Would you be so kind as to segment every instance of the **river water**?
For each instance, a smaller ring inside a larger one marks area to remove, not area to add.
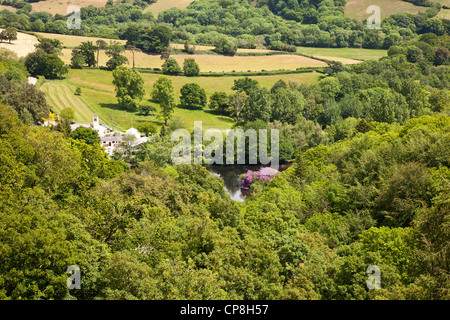
[[[250,194],[251,190],[245,190],[240,188],[240,181],[239,176],[249,170],[256,171],[260,170],[264,166],[260,165],[231,165],[227,166],[213,165],[207,165],[206,168],[212,175],[223,178],[225,191],[229,194],[232,200],[236,201],[241,202],[245,201],[245,198]],[[280,165],[280,171],[287,169],[290,165]]]

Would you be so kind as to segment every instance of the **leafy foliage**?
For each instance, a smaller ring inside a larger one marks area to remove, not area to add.
[[[140,102],[145,94],[144,79],[138,71],[122,66],[118,66],[113,72],[113,76],[114,78],[113,83],[115,86],[116,96],[118,100],[120,106],[129,110],[136,110]]]

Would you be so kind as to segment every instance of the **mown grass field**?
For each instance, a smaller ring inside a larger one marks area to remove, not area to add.
[[[61,82],[56,82],[48,83],[48,82],[43,84],[40,88],[46,95],[48,102],[56,113],[59,113],[63,108],[68,107],[74,109],[75,113],[75,118],[77,122],[86,123],[91,122],[93,117],[94,113],[88,106],[79,96],[75,95],[73,90],[68,86]]]
[[[34,34],[41,36],[45,38],[56,39],[60,40],[65,48],[74,48],[78,46],[83,42],[90,41],[95,43],[97,40],[101,39],[105,41],[109,44],[110,41],[116,41],[124,45],[127,44],[125,40],[112,39],[98,38],[96,37],[78,36],[59,34],[36,32]]]
[[[111,41],[116,41],[124,45],[126,44],[126,40],[112,39],[101,38],[95,37],[82,36],[78,36],[59,34],[38,32],[34,32],[34,34],[47,38],[60,40],[65,48],[74,48],[78,46],[83,42],[90,41],[95,43],[98,39],[102,39],[108,43]],[[274,52],[267,49],[238,49],[238,53],[259,53]],[[214,46],[196,45],[196,51],[209,51],[214,49]],[[171,48],[180,50],[184,49],[184,44],[180,44],[172,43]]]
[[[404,12],[415,14],[425,11],[428,8],[416,6],[411,3],[398,0],[347,0],[345,8],[345,13],[348,17],[363,20],[368,18],[371,14],[366,13],[367,8],[371,5],[378,5],[381,9],[381,18],[383,19],[395,13]]]
[[[112,72],[94,69],[84,69],[80,70],[71,70],[65,80],[48,81],[40,88],[47,94],[49,102],[54,110],[58,111],[67,106],[73,107],[76,112],[78,122],[91,123],[93,113],[97,113],[103,123],[111,124],[110,118],[113,117],[115,128],[122,130],[129,129],[132,120],[134,125],[142,121],[152,121],[159,125],[163,124],[155,115],[145,116],[138,115],[134,112],[129,112],[118,108],[114,90]],[[180,90],[184,84],[194,82],[204,88],[208,97],[216,91],[232,92],[232,87],[237,77],[197,77],[193,78],[168,76],[172,81],[175,89],[177,104],[179,100]],[[177,107],[174,115],[183,119],[188,127],[192,129],[194,121],[203,121],[203,128],[211,128],[224,129],[231,128],[233,122],[231,118],[218,115],[210,110],[189,110]],[[268,76],[256,76],[251,78],[258,80],[261,85],[270,88],[278,79],[311,84],[316,82],[321,74],[318,73],[296,74]],[[152,87],[160,75],[143,73],[146,91],[145,99],[158,109],[158,105],[149,101]],[[73,93],[78,86],[82,91],[81,97],[77,97]]]
[[[304,47],[297,47],[297,52],[319,58],[321,58],[349,63],[356,60],[367,60],[374,59],[376,60],[382,57],[387,55],[387,50],[370,49],[356,48],[326,48]]]
[[[327,65],[324,62],[300,56],[292,55],[252,56],[240,56],[228,57],[220,55],[208,54],[197,54],[193,55],[181,54],[173,54],[173,56],[182,67],[185,58],[195,58],[200,67],[201,72],[229,72],[234,71],[238,72],[242,71],[281,70],[279,69],[292,70],[301,67],[322,67]],[[37,35],[48,38],[60,40],[65,48],[62,51],[61,59],[67,64],[70,64],[71,54],[72,49],[86,41],[91,41],[95,43],[100,38],[43,33],[34,33]],[[152,55],[141,52],[135,52],[135,66],[139,68],[160,68],[163,63],[159,54]],[[270,52],[269,50],[259,49],[239,49],[239,52],[252,53],[258,54],[259,53]],[[100,66],[105,66],[109,58],[106,56],[105,51],[101,51],[99,56]],[[129,60],[129,66],[132,66],[132,59],[133,55],[129,50],[123,53]],[[198,46],[197,50],[210,50],[214,47],[206,46]],[[121,40],[103,39],[108,43],[111,41],[117,41],[123,44],[127,41]],[[185,46],[178,44],[171,45],[178,50]],[[354,63],[354,61],[346,61],[343,63]]]
[[[243,56],[227,57],[219,55],[198,53],[194,55],[180,54],[172,54],[181,66],[185,58],[194,57],[200,66],[202,72],[218,72],[245,71],[278,70],[282,69],[291,70],[301,67],[320,67],[326,65],[322,62],[317,60],[299,56],[291,55],[251,56]],[[361,60],[374,59],[378,59],[386,55],[387,50],[378,50],[351,48],[322,48],[298,47],[297,52],[323,59],[339,61],[345,64],[350,64],[357,63]],[[94,42],[101,38],[42,33],[36,33],[36,35],[60,40],[64,46],[62,58],[65,63],[70,64],[71,54],[71,49],[86,41],[90,41]],[[135,66],[139,68],[160,68],[163,62],[160,58],[160,55],[151,55],[139,52],[135,54]],[[257,54],[270,52],[274,52],[266,49],[237,49],[241,53],[252,53]],[[105,66],[106,62],[109,58],[105,54],[105,52],[101,52],[99,58],[101,66]],[[214,49],[212,46],[196,46],[197,51],[206,51]],[[132,66],[132,53],[128,51],[123,54],[130,60],[129,66]],[[103,39],[108,43],[111,41],[117,41],[123,45],[127,42],[123,40]],[[170,45],[175,49],[183,49],[185,45],[179,44]]]
[[[294,70],[300,67],[323,67],[327,64],[321,61],[297,55],[282,55],[260,56],[240,56],[228,57],[219,55],[201,54],[189,55],[185,54],[173,55],[172,56],[182,68],[185,58],[194,58],[200,67],[201,72],[230,72],[234,71],[239,72],[245,71],[278,70],[282,69],[289,70]],[[160,59],[160,55],[153,55],[137,52],[135,55],[135,67],[140,68],[161,68],[164,61]],[[61,58],[66,64],[70,64],[71,54],[72,49],[63,49]],[[101,51],[99,57],[99,65],[104,67],[109,59],[106,55],[104,51]],[[132,66],[132,54],[129,50],[122,54],[129,59],[128,66]]]
[[[262,53],[277,52],[277,51],[266,49],[247,49],[239,48],[236,53],[252,53],[257,54]],[[196,51],[211,51],[215,49],[215,47],[213,46],[199,45],[195,45]],[[171,46],[172,48],[180,50],[184,49],[184,44],[180,44],[172,43]]]
[[[145,9],[145,11],[152,11],[156,18],[160,11],[161,12],[168,9],[176,7],[182,9],[186,8],[189,4],[193,2],[195,0],[158,0],[156,3],[152,4]]]

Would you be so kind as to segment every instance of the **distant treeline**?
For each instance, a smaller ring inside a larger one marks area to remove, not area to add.
[[[226,55],[235,55],[237,48],[265,48],[295,53],[296,46],[343,48],[343,47],[387,49],[393,45],[399,45],[421,34],[430,33],[440,35],[450,32],[450,20],[436,18],[441,6],[434,6],[416,15],[405,13],[394,14],[384,20],[380,30],[368,29],[363,21],[349,18],[344,15],[345,1],[327,1],[321,0],[305,2],[274,0],[258,0],[254,6],[246,0],[199,0],[192,3],[185,9],[174,8],[161,12],[156,19],[151,11],[144,11],[149,1],[135,0],[128,3],[115,3],[108,1],[105,7],[88,6],[81,8],[81,29],[68,30],[66,23],[67,18],[59,14],[52,15],[45,12],[31,12],[32,6],[27,2],[12,0],[3,0],[3,4],[14,6],[19,9],[15,13],[8,10],[0,11],[0,25],[14,27],[20,30],[52,33],[125,39],[145,52],[161,52],[166,45],[168,35],[171,42],[212,45],[216,47],[216,52]]]

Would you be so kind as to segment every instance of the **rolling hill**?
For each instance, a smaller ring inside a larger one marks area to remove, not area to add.
[[[102,7],[106,5],[107,0],[69,0],[65,1],[57,0],[46,0],[42,1],[31,3],[32,7],[32,12],[40,12],[44,11],[53,14],[59,13],[58,14],[67,15],[67,8],[72,5],[76,5],[80,7],[85,7],[91,5],[98,7]]]
[[[35,50],[35,46],[38,42],[37,38],[31,35],[30,35],[23,33],[18,32],[17,36],[17,40],[12,41],[12,43],[4,42],[0,43],[0,47],[8,49],[16,53],[19,57],[23,57],[27,55],[29,53],[34,51]],[[2,30],[1,28],[0,31]]]
[[[183,9],[185,8],[191,3],[196,0],[158,0],[157,2],[149,6],[145,11],[151,10],[155,16],[156,18],[160,11],[161,12],[168,9],[176,7],[177,8]]]
[[[415,14],[425,11],[428,8],[416,6],[411,3],[399,0],[347,0],[345,8],[345,13],[348,17],[363,20],[368,18],[371,14],[366,13],[367,8],[372,5],[378,5],[381,9],[381,18],[383,19],[395,13],[404,12]]]

